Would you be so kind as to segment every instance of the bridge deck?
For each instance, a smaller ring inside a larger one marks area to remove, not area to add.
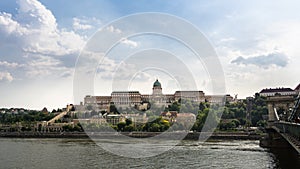
[[[298,154],[299,156],[300,154],[300,142],[295,138],[291,135],[286,133],[281,133],[279,129],[274,126],[272,128],[276,130],[294,149]]]
[[[298,153],[299,156],[300,154],[300,125],[299,123],[295,123],[297,118],[299,117],[300,111],[300,93],[298,96],[294,95],[278,95],[267,97],[268,113],[269,111],[268,118],[268,126],[273,129],[287,141]],[[284,114],[282,111],[281,115],[281,119],[277,111],[277,108],[283,108],[284,110]],[[292,112],[291,111],[291,107],[293,107]],[[296,105],[295,103],[296,100]]]

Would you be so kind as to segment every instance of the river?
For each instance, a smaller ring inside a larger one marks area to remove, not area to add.
[[[0,138],[0,169],[7,169],[13,168],[22,169],[37,169],[41,168],[46,169],[67,169],[71,168],[78,169],[101,168],[170,168],[174,169],[189,168],[247,168],[252,169],[259,168],[299,168],[300,164],[299,159],[292,150],[282,149],[276,149],[272,150],[259,147],[259,141],[211,141],[201,144],[196,141],[189,141],[185,140],[170,150],[157,156],[137,159],[122,157],[107,152],[88,139],[22,139]]]

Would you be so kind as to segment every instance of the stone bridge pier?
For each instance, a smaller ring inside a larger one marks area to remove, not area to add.
[[[281,120],[278,113],[278,110],[282,110],[287,113],[286,114],[285,117],[288,117],[290,112],[290,108],[294,107],[294,105],[295,97],[290,95],[276,95],[278,96],[267,97],[268,116],[268,127],[272,127],[274,123],[275,122]]]
[[[275,95],[277,96],[268,97],[267,100],[268,112],[269,110],[268,119],[268,125],[266,129],[267,135],[259,141],[262,147],[277,147],[275,148],[292,147],[300,156],[300,123],[296,123],[287,119],[291,116],[292,111],[293,109],[293,113],[298,112],[299,110],[298,106],[295,106],[295,100],[296,100],[295,96],[289,95],[284,96],[280,95]],[[282,115],[282,112],[287,112],[283,117]],[[281,108],[281,112],[276,112]],[[298,103],[300,101],[297,101],[297,105]]]

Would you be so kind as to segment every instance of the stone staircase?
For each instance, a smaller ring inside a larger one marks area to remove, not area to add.
[[[62,112],[53,118],[48,121],[47,124],[52,123],[53,123],[57,120],[60,119],[67,114],[66,110],[65,112]]]

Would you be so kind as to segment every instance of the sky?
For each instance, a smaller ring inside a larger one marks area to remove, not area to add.
[[[295,88],[300,82],[298,72],[300,72],[300,51],[298,46],[300,38],[300,15],[299,11],[300,2],[295,0],[279,1],[270,0],[260,1],[256,0],[250,1],[219,1],[215,0],[205,1],[193,0],[189,1],[179,0],[152,1],[106,0],[91,0],[87,1],[77,0],[62,0],[58,1],[48,0],[0,0],[0,107],[21,107],[34,109],[51,108],[60,108],[72,103],[77,104],[78,99],[74,99],[74,80],[76,66],[80,60],[90,59],[88,63],[97,67],[96,73],[94,74],[93,93],[86,93],[97,95],[109,95],[114,90],[137,90],[147,94],[151,93],[152,85],[157,78],[162,82],[163,92],[168,94],[184,88],[184,77],[192,78],[193,89],[201,90],[208,94],[214,94],[212,87],[212,77],[205,64],[205,59],[197,61],[192,51],[171,37],[147,34],[129,37],[121,37],[127,33],[134,30],[130,24],[119,24],[118,26],[111,24],[129,15],[151,12],[166,14],[183,19],[197,28],[212,46],[222,67],[226,90],[224,92],[233,95],[238,94],[238,99],[252,96],[261,89],[275,87],[286,87]],[[92,41],[101,42],[96,38],[105,32],[109,38],[118,37],[122,39],[107,53],[94,53],[87,55],[90,50],[89,45],[93,46],[93,52],[102,45]],[[185,28],[186,25],[172,26],[165,23],[171,31],[179,30],[191,37]],[[165,69],[154,68],[146,70],[147,64],[160,65]],[[140,21],[141,29],[147,29],[147,18]],[[97,55],[96,60],[90,58]]]

